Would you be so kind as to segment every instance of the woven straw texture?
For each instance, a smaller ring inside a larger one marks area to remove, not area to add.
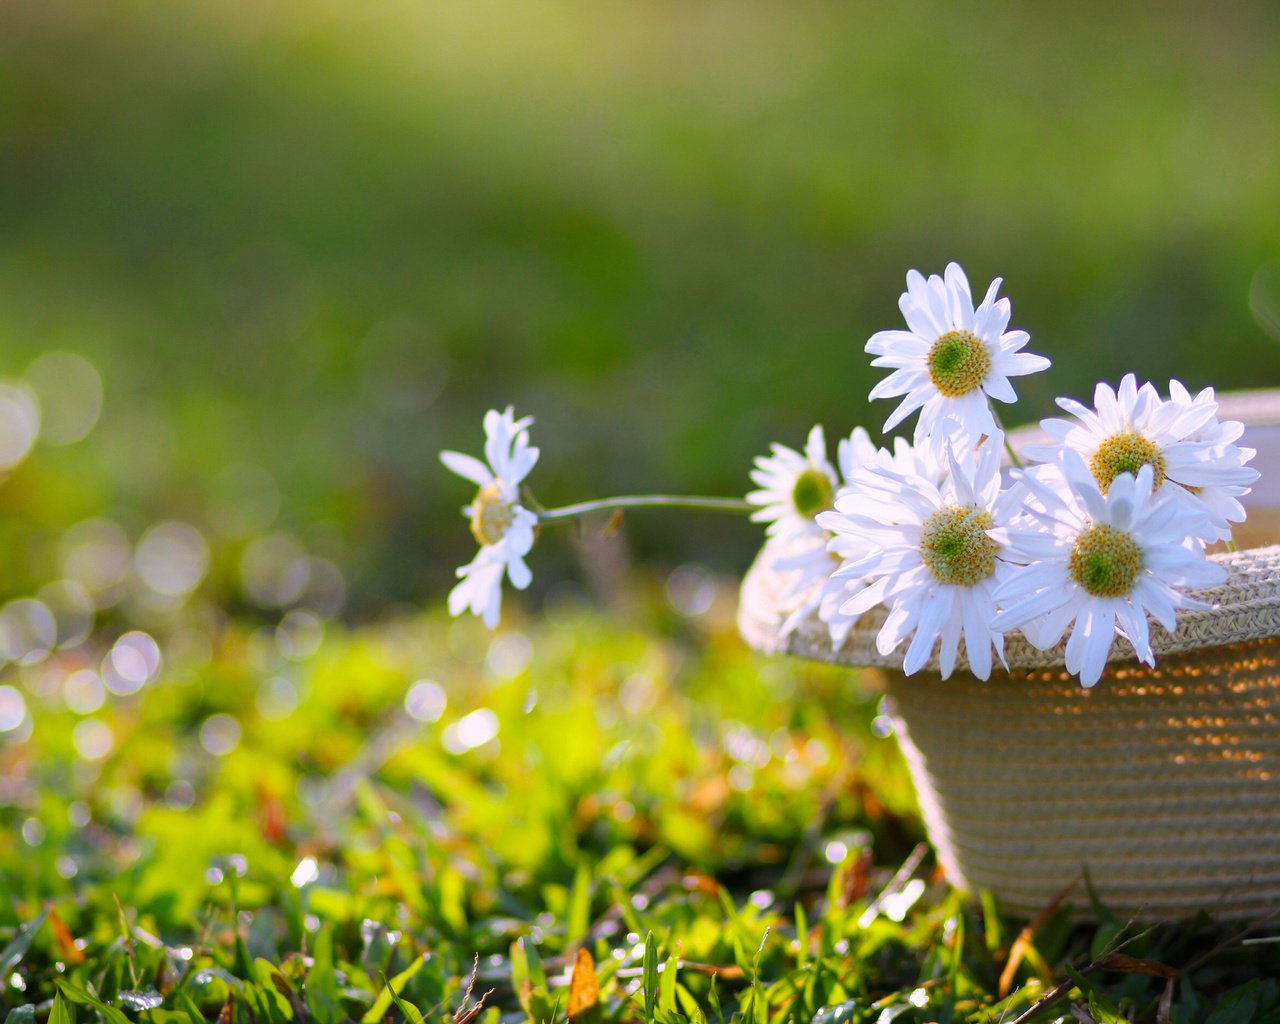
[[[1115,665],[1094,690],[1086,690],[1060,670],[1045,669],[983,683],[963,672],[944,681],[935,675],[888,673],[891,715],[916,786],[927,829],[948,877],[959,886],[994,890],[1006,909],[1031,916],[1086,870],[1100,898],[1119,916],[1175,918],[1202,909],[1225,918],[1252,918],[1280,906],[1280,733],[1280,641],[1271,639],[1168,656],[1153,670],[1139,664]],[[1083,886],[1073,902],[1087,903]]]
[[[908,764],[931,841],[950,880],[961,887],[991,889],[1006,910],[1031,916],[1084,874],[1113,913],[1147,919],[1177,918],[1204,909],[1223,919],[1255,919],[1280,908],[1280,545],[1213,555],[1230,574],[1222,587],[1199,594],[1212,608],[1182,613],[1172,635],[1152,625],[1157,668],[1142,667],[1122,640],[1113,645],[1108,668],[1095,688],[1086,691],[1062,667],[1062,648],[1041,653],[1014,633],[1005,642],[1010,669],[981,682],[961,668],[945,681],[931,668],[908,678],[899,671],[902,654],[880,656],[873,643],[884,614],[867,614],[840,649],[833,649],[825,626],[813,618],[783,634],[789,579],[757,562],[743,582],[738,622],[744,638],[755,648],[838,664],[884,668],[895,730]],[[1280,391],[1225,396],[1221,415],[1245,421],[1263,478],[1255,489],[1249,529],[1236,531],[1241,543],[1264,544],[1279,537]],[[1089,909],[1083,885],[1073,901],[1082,917]],[[1023,432],[1014,443],[1026,443],[1034,432]]]

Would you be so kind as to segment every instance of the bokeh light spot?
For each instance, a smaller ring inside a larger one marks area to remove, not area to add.
[[[285,607],[293,604],[301,598],[310,580],[310,564],[304,548],[297,540],[288,534],[276,533],[258,539],[247,546],[242,556],[240,569],[242,586],[247,597],[261,607]]]
[[[435,680],[423,679],[414,683],[405,696],[404,704],[406,713],[417,721],[432,722],[439,720],[447,706],[447,697],[443,688]]]
[[[298,708],[299,696],[296,686],[286,677],[276,677],[267,681],[259,690],[256,697],[256,704],[259,714],[265,719],[276,721],[288,718]]]
[[[104,660],[102,675],[107,689],[118,695],[127,695],[138,691],[155,677],[159,670],[161,659],[160,650],[155,640],[145,632],[133,631],[120,636]]]
[[[142,581],[154,591],[168,597],[183,597],[195,589],[203,579],[209,567],[209,550],[203,536],[193,527],[185,523],[173,521],[158,524],[150,528],[140,539],[134,559],[135,568]]]
[[[22,598],[10,602],[0,609],[0,650],[7,659],[23,664],[34,664],[44,659],[55,646],[57,638],[57,626],[52,612],[41,602],[32,598]]]
[[[56,644],[59,648],[76,647],[88,638],[92,630],[95,614],[94,603],[87,590],[78,583],[70,580],[59,580],[42,587],[37,594],[37,598],[52,614],[55,622]]]
[[[200,744],[211,754],[220,757],[231,753],[239,745],[242,733],[240,723],[229,714],[216,714],[203,721],[199,731]]]
[[[121,600],[132,565],[132,546],[123,528],[110,519],[96,518],[77,523],[64,533],[61,542],[61,566],[63,575],[85,588],[99,608],[108,607]]]
[[[26,708],[25,701],[21,693],[11,686],[0,686],[0,732],[10,732],[20,726],[26,717]]]
[[[485,665],[488,672],[499,679],[507,679],[515,677],[525,670],[533,656],[533,644],[525,634],[513,631],[501,634],[494,638],[487,653]]]
[[[323,628],[319,620],[307,611],[294,610],[285,615],[276,631],[276,643],[280,652],[285,658],[295,661],[305,660],[316,653],[323,639]]]
[[[94,365],[82,356],[67,351],[53,351],[41,355],[31,363],[24,375],[38,396],[42,415],[40,437],[45,443],[58,446],[79,442],[91,432],[99,420],[103,403],[103,385],[101,377]]]
[[[704,566],[693,564],[685,564],[672,571],[668,578],[666,590],[669,603],[680,614],[688,618],[694,618],[702,615],[709,611],[714,601],[716,591],[714,579]]]
[[[73,745],[82,758],[90,761],[99,760],[106,757],[114,749],[115,737],[109,726],[97,719],[84,719],[74,727],[72,734]]]
[[[40,429],[40,404],[35,394],[28,386],[10,381],[0,381],[0,471],[12,469],[24,460],[34,444]]]
[[[71,673],[65,680],[63,690],[64,700],[68,708],[75,713],[85,715],[94,713],[104,704],[106,697],[106,689],[100,677],[94,671],[83,669]]]
[[[484,745],[497,737],[499,730],[499,721],[496,714],[488,708],[481,708],[470,713],[448,727],[444,732],[442,740],[444,746],[450,753],[459,754]]]

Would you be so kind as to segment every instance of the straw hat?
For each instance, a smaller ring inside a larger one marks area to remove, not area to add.
[[[1280,908],[1280,546],[1267,543],[1280,537],[1280,390],[1222,395],[1220,417],[1246,422],[1242,444],[1256,448],[1261,478],[1246,501],[1251,519],[1235,532],[1242,551],[1212,555],[1229,571],[1225,585],[1197,595],[1213,605],[1208,611],[1182,611],[1173,634],[1152,623],[1155,669],[1137,663],[1127,643],[1113,643],[1107,672],[1089,691],[1063,669],[1062,646],[1042,653],[1015,634],[1006,639],[1007,674],[998,668],[985,683],[960,668],[947,680],[940,679],[935,664],[909,678],[900,673],[901,654],[881,656],[873,643],[883,615],[866,614],[841,648],[833,650],[826,626],[813,617],[785,636],[780,629],[787,578],[757,562],[742,584],[738,627],[749,644],[761,650],[836,664],[883,669],[895,729],[915,784],[926,826],[948,878],[959,887],[991,889],[1008,911],[1031,915],[1086,873],[1099,898],[1116,914],[1156,919],[1182,916],[1203,909],[1223,918],[1251,919]],[[1015,446],[1033,442],[1037,430],[1015,432]],[[1076,908],[1085,915],[1089,905],[1081,888]]]

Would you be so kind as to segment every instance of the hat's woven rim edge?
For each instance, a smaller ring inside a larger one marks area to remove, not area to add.
[[[1229,572],[1224,585],[1196,593],[1192,596],[1210,605],[1209,609],[1180,609],[1176,631],[1171,633],[1151,622],[1151,649],[1159,656],[1280,636],[1280,544],[1209,556]],[[853,667],[901,668],[901,650],[883,656],[875,647],[875,637],[885,617],[883,607],[863,615],[840,648],[833,647],[828,628],[813,612],[784,634],[781,627],[788,614],[780,597],[786,586],[786,575],[773,570],[759,556],[741,584],[738,628],[748,644],[758,650]],[[1005,636],[1005,662],[1011,671],[1064,667],[1065,641],[1046,651],[1035,648],[1017,631]],[[1128,641],[1116,637],[1108,657],[1110,664],[1136,660]],[[969,668],[962,650],[957,658],[957,670]],[[925,668],[936,672],[939,668],[936,654]]]

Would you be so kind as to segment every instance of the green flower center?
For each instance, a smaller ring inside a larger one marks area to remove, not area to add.
[[[1149,465],[1153,467],[1154,488],[1159,490],[1165,479],[1165,460],[1158,446],[1154,442],[1139,434],[1127,430],[1108,438],[1100,444],[1090,461],[1090,468],[1103,493],[1107,492],[1115,477],[1123,473],[1136,475],[1143,465]]]
[[[940,583],[960,586],[972,586],[990,577],[994,572],[999,545],[985,534],[993,525],[991,514],[976,506],[948,506],[934,513],[924,524],[920,546],[923,560]]]
[[[502,540],[515,518],[514,507],[504,499],[501,491],[496,484],[489,484],[481,488],[473,502],[470,527],[473,535],[480,545],[492,545]]]
[[[1069,560],[1069,571],[1073,579],[1090,595],[1100,597],[1119,597],[1129,594],[1143,567],[1141,548],[1130,534],[1107,525],[1093,524],[1081,533],[1073,547]]]
[[[991,368],[991,355],[985,343],[971,332],[964,330],[955,330],[940,337],[933,345],[927,357],[929,371],[932,382],[939,392],[946,397],[960,397],[980,388]]]
[[[831,509],[834,499],[834,488],[828,476],[819,469],[811,467],[798,474],[793,487],[792,501],[795,508],[804,518],[812,518],[820,512]]]

